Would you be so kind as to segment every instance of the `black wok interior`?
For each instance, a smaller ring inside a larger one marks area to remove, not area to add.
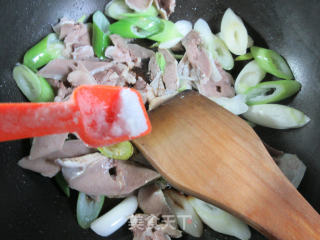
[[[262,128],[256,128],[259,134],[266,143],[284,151],[297,154],[307,166],[307,171],[299,190],[315,209],[320,212],[320,88],[320,30],[319,23],[320,1],[316,0],[241,0],[177,0],[176,11],[171,20],[185,19],[194,21],[201,17],[208,21],[216,33],[219,29],[221,18],[226,8],[231,7],[246,23],[250,33],[257,45],[269,47],[282,54],[288,62],[297,80],[302,83],[302,91],[295,97],[289,101],[290,105],[304,111],[312,120],[306,127],[295,130],[282,131]],[[91,231],[82,230],[77,224],[75,214],[75,192],[70,199],[66,198],[52,180],[31,172],[23,170],[16,165],[17,161],[29,153],[30,144],[29,140],[0,143],[0,235],[2,239],[102,239]],[[15,64],[21,60],[24,52],[51,31],[51,24],[55,24],[59,18],[64,16],[74,19],[78,19],[84,14],[90,14],[98,9],[102,10],[106,4],[106,0],[13,0],[9,1],[1,0],[0,15],[0,102],[14,102],[25,101],[24,97],[16,86],[11,73]],[[133,238],[126,226],[107,239],[121,240]],[[201,239],[233,239],[206,229]],[[251,240],[265,239],[254,231]],[[110,200],[106,207],[110,208],[117,200]],[[183,239],[194,239],[185,235]]]

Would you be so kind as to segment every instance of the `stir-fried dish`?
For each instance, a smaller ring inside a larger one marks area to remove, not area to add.
[[[23,64],[17,64],[13,71],[13,76],[19,87],[30,102],[67,101],[75,88],[81,85],[104,85],[134,88],[140,93],[148,110],[154,109],[180,92],[193,89],[235,114],[245,118],[252,127],[256,125],[278,129],[300,128],[311,120],[299,110],[277,103],[296,94],[302,86],[296,81],[286,61],[275,51],[255,45],[240,17],[229,8],[225,12],[222,19],[219,33],[213,34],[207,22],[200,18],[193,25],[188,19],[175,22],[168,20],[175,8],[175,0],[113,0],[107,4],[104,14],[98,10],[88,22],[86,15],[77,21],[63,17],[53,28],[54,33],[50,34],[25,53]],[[181,237],[183,232],[199,238],[203,234],[203,224],[216,231],[242,239],[250,239],[251,233],[249,227],[243,222],[225,211],[192,196],[188,196],[171,187],[148,163],[129,141],[110,146],[106,146],[95,149],[87,146],[73,132],[33,138],[30,156],[25,157],[18,162],[19,166],[39,173],[46,177],[54,178],[66,195],[70,197],[70,189],[80,192],[77,203],[77,221],[82,228],[90,228],[100,236],[109,236],[129,221],[135,240],[152,239],[168,239]],[[266,145],[266,147],[275,161],[294,186],[298,187],[304,175],[306,168],[296,155],[283,152]],[[109,211],[101,213],[105,198],[125,198],[121,203]],[[244,67],[237,76],[233,76],[228,72],[241,62]],[[264,81],[267,74],[276,77],[272,80]],[[107,16],[114,20],[111,25]]]

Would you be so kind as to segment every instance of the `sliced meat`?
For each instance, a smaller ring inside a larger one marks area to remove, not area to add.
[[[47,177],[52,177],[56,175],[61,169],[60,165],[56,164],[55,161],[58,158],[76,157],[79,156],[95,152],[96,149],[89,148],[80,140],[69,140],[65,141],[62,148],[56,148],[56,151],[49,153],[48,152],[44,154],[40,155],[42,157],[34,159],[30,156],[25,157],[18,162],[18,165],[23,168],[37,172]]]
[[[179,82],[177,68],[177,62],[173,55],[166,49],[159,49],[159,52],[163,55],[166,62],[163,75],[163,80],[167,92],[176,92],[179,86]]]
[[[168,19],[170,15],[174,12],[176,5],[176,1],[174,0],[154,0],[154,2],[162,18],[163,17],[164,19]]]
[[[97,81],[95,79],[85,67],[83,63],[81,62],[79,62],[75,65],[77,65],[72,72],[68,74],[67,81],[72,85],[70,86],[76,87],[82,85],[97,85]]]
[[[186,49],[186,53],[181,64],[179,64],[178,69],[179,74],[184,76],[184,81],[188,80],[187,77],[192,77],[191,81],[193,86],[196,86],[201,94],[208,97],[233,97],[235,93],[233,86],[234,82],[231,75],[223,70],[221,66],[217,62],[212,59],[211,55],[208,55],[206,51],[201,47],[201,39],[199,34],[195,31],[191,31],[182,41],[182,43]]]
[[[125,0],[125,2],[129,8],[130,8],[138,12],[144,11],[148,9],[151,5],[153,1],[154,0]]]
[[[35,160],[30,160],[30,157],[23,157],[18,163],[19,166],[25,169],[26,169],[39,173],[44,176],[46,177],[50,177],[50,178],[56,175],[60,170],[60,166],[55,163],[54,161],[46,160],[48,159],[39,158]]]
[[[75,158],[70,158],[60,159],[57,161],[62,167],[62,171],[70,186],[72,188],[90,195],[98,196],[99,195],[105,195],[111,197],[118,197],[127,195],[151,181],[154,180],[160,176],[157,172],[128,162],[109,159],[101,154],[99,153],[94,153]]]
[[[112,64],[108,62],[96,61],[77,61],[69,59],[56,59],[51,61],[44,67],[38,72],[39,75],[45,78],[53,79],[58,81],[59,80],[66,80],[69,73],[73,71],[80,63],[89,71],[91,75],[93,75],[97,73],[105,70],[109,68],[113,65]]]
[[[86,45],[84,46],[80,46],[75,48],[71,55],[74,60],[83,60],[87,59],[94,58],[94,51],[92,46]]]
[[[152,214],[158,217],[161,215],[172,215],[172,212],[169,207],[167,203],[163,193],[160,187],[156,184],[150,184],[140,189],[138,193],[138,203],[141,210],[146,214]]]
[[[66,139],[68,135],[68,133],[65,133],[61,134],[49,135],[41,137],[36,137],[33,139],[32,146],[30,152],[30,160],[38,159],[41,158],[45,158],[51,154],[56,152],[60,152],[63,148]]]
[[[111,39],[114,45],[107,48],[105,54],[106,57],[111,59],[116,62],[123,63],[127,64],[130,69],[134,67],[141,67],[141,60],[149,58],[154,55],[153,51],[140,46],[136,44],[130,44],[123,38],[118,35],[114,34],[110,36],[110,40]]]
[[[52,28],[59,34],[60,39],[64,39],[65,48],[64,52],[64,56],[70,58],[68,57],[73,57],[81,55],[81,59],[84,59],[93,57],[90,47],[91,47],[90,34],[90,29],[89,25],[77,22],[72,21],[65,18],[62,18],[59,23]],[[88,48],[84,49],[79,48],[86,46]]]
[[[55,102],[62,102],[67,101],[70,97],[72,93],[73,89],[74,88],[68,87],[66,87],[63,82],[60,82],[59,80],[58,84],[59,88],[58,86],[57,94],[54,99]]]

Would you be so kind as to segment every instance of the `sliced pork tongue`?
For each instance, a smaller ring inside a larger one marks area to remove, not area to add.
[[[174,0],[154,0],[155,5],[157,8],[162,18],[167,19],[168,19],[170,15],[174,12],[176,5],[176,1]]]
[[[235,94],[233,86],[234,82],[231,75],[222,69],[220,65],[208,55],[206,51],[202,48],[200,35],[196,31],[192,31],[181,41],[186,50],[185,56],[183,58],[180,62],[178,68],[178,74],[182,79],[189,78],[190,83],[194,86],[196,86],[201,94],[208,97],[233,97]]]

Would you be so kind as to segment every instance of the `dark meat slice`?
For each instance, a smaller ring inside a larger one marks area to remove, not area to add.
[[[162,18],[167,19],[168,19],[170,15],[174,12],[176,5],[176,1],[174,0],[154,0],[154,2]]]
[[[87,194],[96,196],[101,195],[105,195],[111,197],[120,197],[128,195],[137,189],[161,176],[157,172],[131,163],[126,161],[120,161],[109,159],[101,154],[99,153],[94,153],[75,158],[70,158],[60,159],[56,161],[62,166],[62,171],[71,188],[78,190]]]

